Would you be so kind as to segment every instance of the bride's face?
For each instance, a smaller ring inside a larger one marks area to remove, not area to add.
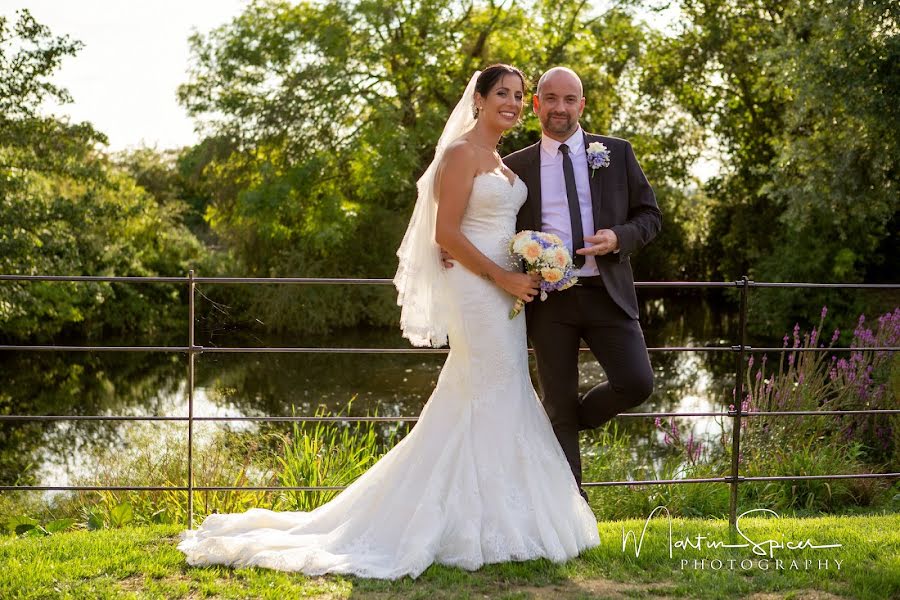
[[[518,76],[511,74],[506,74],[491,88],[486,97],[476,93],[476,104],[479,108],[479,121],[483,119],[490,125],[503,130],[510,129],[516,125],[523,109],[524,92],[521,80]]]

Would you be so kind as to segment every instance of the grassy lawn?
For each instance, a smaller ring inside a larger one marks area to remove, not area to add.
[[[637,557],[633,543],[622,552],[623,527],[640,539],[644,520],[599,523],[601,546],[562,566],[543,561],[488,566],[474,573],[437,566],[430,567],[420,578],[388,582],[341,577],[312,578],[267,570],[188,567],[175,547],[180,529],[176,525],[96,531],[76,531],[39,538],[7,538],[0,540],[0,598],[267,598],[325,597],[330,598],[554,598],[732,598],[749,596],[761,600],[780,598],[900,598],[900,515],[791,519],[742,518],[741,531],[757,544],[769,539],[784,543],[842,544],[836,548],[772,549],[773,556],[761,564],[750,548],[706,548],[706,542],[732,544],[725,521],[673,519],[673,557],[669,558],[668,523],[663,518],[651,521]],[[705,536],[701,550],[674,544],[687,538],[696,545],[698,536]],[[746,543],[739,536],[732,543]]]

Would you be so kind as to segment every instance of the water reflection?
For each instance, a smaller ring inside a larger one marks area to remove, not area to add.
[[[322,405],[330,412],[340,412],[353,399],[350,415],[417,416],[434,386],[445,358],[443,354],[418,355],[282,354],[205,354],[196,359],[195,415],[200,416],[312,415]],[[66,415],[187,415],[186,362],[185,356],[147,353],[0,353],[0,376],[6,383],[0,395],[0,410],[7,414]],[[4,484],[65,485],[92,472],[92,457],[98,449],[118,448],[128,453],[137,432],[156,427],[159,447],[184,443],[181,435],[171,435],[186,428],[185,423],[59,422],[25,423],[0,423],[0,481]],[[640,411],[703,411],[720,409],[730,403],[735,358],[729,353],[655,353],[651,355],[657,382],[656,391]],[[695,346],[732,344],[734,319],[694,299],[665,302],[656,299],[644,310],[644,328],[648,346]],[[317,339],[266,339],[269,346],[408,347],[396,331],[358,331]],[[656,464],[664,450],[662,435],[648,418],[621,418],[618,425],[633,437],[635,461]],[[204,423],[196,425],[198,445],[217,431],[259,431],[259,423],[233,422],[225,424]],[[721,426],[712,418],[678,419],[685,433],[693,430],[695,437],[714,438],[721,434]],[[588,353],[581,355],[581,389],[586,390],[605,379],[603,372]],[[217,345],[253,345],[237,334],[229,340],[217,332]]]

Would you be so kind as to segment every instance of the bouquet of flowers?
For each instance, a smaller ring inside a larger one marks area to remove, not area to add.
[[[525,230],[515,234],[510,243],[511,254],[524,260],[527,273],[540,273],[541,279],[540,288],[541,292],[540,297],[542,301],[546,300],[547,292],[567,289],[577,283],[577,278],[574,274],[574,267],[570,253],[559,237],[553,234],[537,231]],[[509,314],[510,320],[518,315],[524,307],[524,301],[518,297]]]

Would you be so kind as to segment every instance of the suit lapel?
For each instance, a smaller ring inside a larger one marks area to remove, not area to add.
[[[592,205],[592,211],[595,231],[602,228],[600,219],[601,213],[601,189],[602,177],[595,172],[591,172],[590,165],[588,165],[589,180]],[[587,133],[582,130],[584,138],[583,143],[584,143],[585,159],[586,159],[589,142]]]
[[[542,225],[542,200],[540,168],[540,151],[541,145],[540,140],[528,150],[528,163],[524,171],[524,182],[528,189],[532,215],[532,229],[539,231]]]

